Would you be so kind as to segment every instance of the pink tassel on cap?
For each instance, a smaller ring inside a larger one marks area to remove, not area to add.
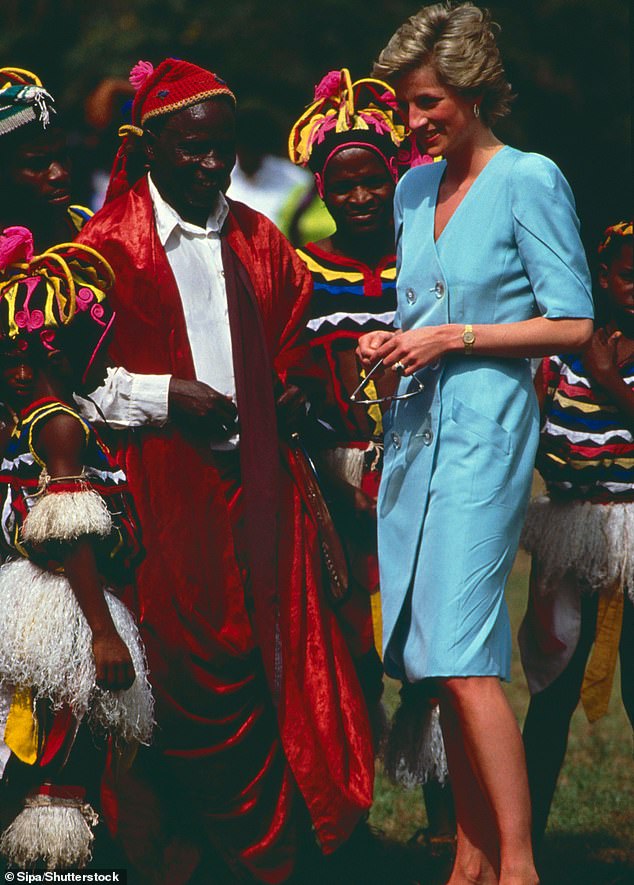
[[[315,89],[313,101],[329,98],[337,94],[340,90],[341,78],[341,74],[339,70],[334,70],[327,73],[317,85]]]
[[[154,67],[151,62],[144,61],[140,60],[131,70],[129,76],[129,81],[133,87],[137,92],[145,83],[154,72]]]
[[[33,236],[30,230],[21,226],[12,226],[4,229],[0,236],[0,270],[4,270],[11,264],[24,261],[28,262],[32,259],[34,252]]]

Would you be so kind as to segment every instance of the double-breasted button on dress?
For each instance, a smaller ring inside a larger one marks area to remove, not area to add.
[[[476,343],[473,354],[451,355],[417,373],[425,388],[421,395],[395,402],[385,417],[385,460],[378,506],[378,527],[385,663],[388,674],[415,682],[429,677],[486,676],[510,677],[511,636],[503,590],[515,556],[529,495],[538,436],[538,408],[528,359],[479,356]],[[434,217],[438,190],[446,164],[442,161],[411,169],[398,184],[395,201],[398,271],[398,324],[404,330],[444,324],[499,324],[526,320],[540,315],[550,318],[591,318],[593,314],[590,278],[570,188],[557,166],[545,157],[505,146],[492,157],[470,188],[436,242],[434,238]],[[399,394],[413,389],[411,379],[401,378]]]

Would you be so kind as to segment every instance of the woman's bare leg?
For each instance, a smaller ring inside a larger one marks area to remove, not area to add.
[[[447,748],[450,770],[458,812],[460,851],[460,834],[462,830],[463,852],[476,850],[481,861],[480,878],[450,878],[451,885],[460,885],[471,881],[489,883],[491,870],[495,863],[492,853],[490,821],[494,821],[499,847],[499,885],[536,885],[538,879],[533,860],[530,829],[530,803],[523,747],[517,722],[497,677],[467,677],[439,680],[441,688],[441,709],[445,708],[446,731],[455,730],[459,741],[449,736],[452,749]],[[465,762],[459,762],[460,751],[465,756]],[[481,816],[488,805],[489,817]],[[454,758],[454,774],[450,753]]]
[[[455,806],[457,839],[456,852],[453,870],[448,885],[463,885],[467,883],[478,883],[482,885],[497,885],[498,879],[499,854],[497,831],[491,812],[467,759],[461,732],[460,722],[450,703],[441,703],[441,721]]]

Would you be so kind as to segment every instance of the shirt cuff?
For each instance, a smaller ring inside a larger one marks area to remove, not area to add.
[[[171,375],[160,375],[138,374],[132,373],[131,394],[128,404],[128,426],[141,426],[145,425],[164,426],[168,420],[168,398]]]

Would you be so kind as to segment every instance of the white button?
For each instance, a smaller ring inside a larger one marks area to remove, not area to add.
[[[415,292],[412,288],[408,288],[406,291],[406,298],[409,303],[412,304],[415,302],[417,297]]]
[[[433,287],[428,291],[435,293],[437,298],[439,299],[443,297],[445,293],[445,284],[441,281],[437,281]]]
[[[424,444],[428,446],[430,445],[433,439],[433,435],[432,431],[427,429],[423,432],[422,436]]]
[[[400,449],[401,445],[401,439],[399,435],[395,432],[392,432],[391,436],[392,442],[394,446],[396,449]]]

